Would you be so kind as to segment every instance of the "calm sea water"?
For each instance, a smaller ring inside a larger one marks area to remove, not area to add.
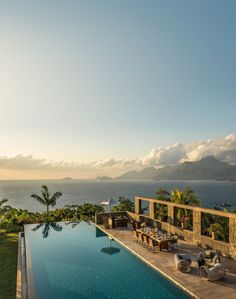
[[[63,195],[58,202],[57,207],[62,207],[67,204],[81,204],[85,202],[94,203],[99,203],[103,200],[111,198],[117,198],[120,196],[125,196],[132,199],[136,196],[154,197],[155,191],[161,187],[168,190],[175,188],[183,188],[188,187],[193,189],[197,194],[201,200],[203,207],[214,207],[214,206],[224,202],[232,205],[232,207],[236,208],[236,182],[202,181],[133,181],[107,181],[85,180],[27,180],[23,181],[0,181],[0,198],[9,198],[9,204],[15,207],[35,211],[41,211],[45,208],[30,197],[31,194],[40,192],[41,185],[45,184],[49,186],[51,192],[61,191]]]

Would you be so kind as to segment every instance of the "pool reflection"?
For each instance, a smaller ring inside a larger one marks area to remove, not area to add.
[[[41,228],[42,228],[42,234],[43,238],[47,238],[49,235],[50,230],[52,229],[57,232],[63,231],[62,230],[62,226],[59,224],[55,222],[48,222],[44,223],[38,224],[33,228],[32,227],[32,231],[36,231]]]

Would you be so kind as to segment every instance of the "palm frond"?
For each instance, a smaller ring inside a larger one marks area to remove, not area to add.
[[[11,210],[13,208],[9,205],[6,205],[2,208],[5,210]]]
[[[49,200],[50,196],[49,189],[48,191],[48,186],[46,185],[42,185],[41,193],[43,198],[47,201]]]
[[[5,198],[5,199],[0,200],[0,207],[8,201],[9,200]]]
[[[62,193],[60,192],[55,192],[51,198],[50,199],[50,204],[51,206],[55,206],[56,204],[57,199],[61,197],[62,195]]]
[[[46,204],[45,199],[36,194],[32,194],[31,197],[35,199],[42,204]]]

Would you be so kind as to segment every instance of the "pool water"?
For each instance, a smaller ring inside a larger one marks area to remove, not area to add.
[[[26,252],[27,258],[27,274],[29,282],[29,292],[31,296],[40,299],[102,299],[115,298],[119,299],[138,298],[182,299],[190,297],[156,271],[151,268],[136,257],[126,249],[114,241],[109,239],[106,235],[93,224],[89,224],[81,221],[78,225],[62,223],[38,225],[25,225]]]

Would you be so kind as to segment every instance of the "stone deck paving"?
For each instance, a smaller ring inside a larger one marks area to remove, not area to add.
[[[98,226],[108,234],[121,243],[140,257],[162,272],[187,290],[197,298],[205,299],[236,299],[236,262],[227,258],[222,257],[222,262],[226,269],[226,278],[220,282],[209,282],[199,277],[199,272],[197,262],[197,257],[199,252],[205,250],[199,247],[189,244],[181,240],[178,241],[179,252],[187,254],[191,257],[193,262],[192,264],[193,268],[191,273],[188,274],[179,272],[175,267],[174,260],[174,255],[177,251],[169,251],[167,252],[163,251],[155,253],[154,254],[133,241],[133,232],[127,229],[106,229],[102,226]]]

